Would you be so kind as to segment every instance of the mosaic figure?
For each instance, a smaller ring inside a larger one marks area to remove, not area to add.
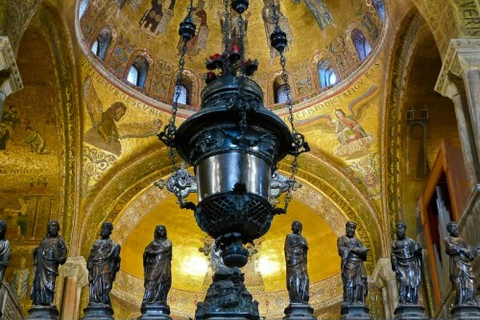
[[[14,278],[13,282],[11,284],[15,294],[17,296],[18,300],[18,301],[22,301],[27,293],[28,285],[30,277],[30,271],[26,266],[26,258],[21,256],[20,261],[20,268],[13,271]]]
[[[155,135],[158,131],[162,124],[162,120],[157,120],[141,123],[131,123],[120,125],[117,123],[123,120],[127,111],[127,106],[121,101],[114,102],[106,111],[103,111],[103,106],[99,98],[93,85],[91,77],[89,75],[85,80],[83,88],[83,93],[88,111],[93,127],[85,133],[84,141],[96,147],[109,152],[117,156],[121,155],[122,149],[120,140],[128,138],[140,138]]]
[[[1,284],[4,276],[5,270],[9,262],[11,254],[10,242],[6,239],[7,225],[5,221],[1,219],[0,220],[0,284]]]
[[[273,32],[276,26],[275,21],[275,10],[274,6],[275,4],[275,0],[264,0],[264,6],[262,10],[262,16],[264,23],[267,40],[270,50],[270,55],[271,59],[279,55],[277,50],[271,46],[270,36]],[[287,46],[284,51],[288,51],[288,44],[291,44],[293,41],[293,34],[289,24],[288,20],[282,12],[278,8],[276,13],[278,16],[278,23],[281,29],[286,33],[288,42]]]
[[[16,107],[12,105],[8,109],[4,110],[3,115],[0,122],[0,151],[7,155],[7,140],[13,140],[14,136],[14,130],[15,126],[21,122],[20,117],[18,111]]]
[[[205,0],[199,0],[197,4],[193,10],[193,15],[194,21],[198,29],[193,38],[187,42],[187,54],[193,56],[197,55],[206,48],[207,41],[209,32],[209,28],[207,24],[207,12],[203,9],[205,9]],[[181,50],[184,40],[180,39],[177,46],[178,49]]]

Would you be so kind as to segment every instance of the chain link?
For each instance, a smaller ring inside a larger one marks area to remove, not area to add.
[[[169,147],[169,157],[171,162],[172,168],[172,173],[177,172],[179,168],[177,167],[176,160],[175,138],[177,128],[175,123],[178,110],[178,102],[181,92],[178,87],[182,85],[183,79],[183,74],[187,49],[187,44],[188,40],[182,37],[183,42],[182,47],[180,53],[181,54],[178,65],[178,70],[174,92],[174,97],[172,107],[172,115],[169,121],[169,123],[165,128],[164,135]],[[190,17],[193,11],[193,0],[190,0],[190,4],[188,8],[188,12],[187,16]]]
[[[290,203],[293,198],[292,193],[297,187],[296,176],[298,169],[298,157],[301,152],[299,152],[299,147],[297,142],[298,138],[297,139],[298,134],[294,124],[293,105],[292,100],[288,74],[286,68],[286,59],[283,52],[279,52],[280,56],[280,62],[282,69],[281,77],[284,85],[284,92],[286,96],[286,100],[285,105],[288,111],[288,119],[291,130],[295,151],[293,154],[294,158],[291,165],[291,174],[288,180],[288,188],[285,194],[284,199],[284,206],[283,210],[285,214]],[[273,17],[275,24],[275,28],[280,28],[279,23],[280,18],[279,11],[279,6],[273,1],[271,5],[273,10]]]

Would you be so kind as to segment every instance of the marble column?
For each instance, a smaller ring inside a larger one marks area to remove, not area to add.
[[[8,37],[4,36],[0,36],[0,120],[3,116],[4,104],[7,96],[22,89],[23,89],[23,85],[18,68],[16,62],[15,56],[9,41]]]
[[[384,309],[386,319],[393,319],[394,315],[394,311],[398,302],[398,292],[396,276],[392,269],[391,262],[390,258],[380,258],[377,263],[373,272],[372,278],[376,286],[381,289]]]
[[[452,100],[454,104],[458,127],[467,174],[469,178],[470,192],[469,197],[457,223],[460,233],[467,243],[480,244],[480,233],[477,228],[480,223],[480,39],[452,39],[444,57],[442,69],[435,87],[436,91]],[[475,274],[480,274],[480,263],[475,263],[473,270]],[[457,310],[453,314],[454,319],[465,315]],[[480,287],[480,278],[476,277],[474,281],[476,287]],[[450,301],[443,302],[448,305]]]
[[[454,103],[460,139],[471,191],[466,204],[461,213],[458,225],[461,234],[468,243],[480,243],[480,235],[476,227],[480,222],[480,39],[452,39],[444,57],[442,69],[434,89],[444,96],[449,97]]]
[[[75,257],[68,257],[66,262],[60,270],[60,274],[59,279],[64,280],[59,282],[58,288],[62,288],[63,290],[59,296],[61,301],[57,301],[58,305],[62,305],[60,319],[78,320],[80,316],[81,289],[88,285],[88,271],[86,267],[86,262],[83,256],[77,256]]]

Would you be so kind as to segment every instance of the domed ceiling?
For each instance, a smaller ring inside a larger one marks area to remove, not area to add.
[[[92,100],[105,110],[113,101],[122,100],[131,107],[120,123],[132,119],[142,121],[157,116],[166,124],[173,96],[181,44],[177,29],[186,14],[189,1],[161,0],[129,0],[122,6],[113,5],[112,1],[81,0],[78,4],[79,30],[79,41],[88,59],[81,62],[85,72],[83,91],[89,119]],[[369,0],[332,1],[308,0],[280,0],[280,23],[290,40],[285,54],[295,107],[309,101],[308,108],[320,103],[319,97],[336,93],[339,101],[346,103],[352,100],[349,109],[360,101],[363,107],[376,89],[369,81],[358,80],[358,71],[371,62],[376,54],[383,24],[382,12]],[[354,186],[347,183],[346,173],[330,185],[310,185],[305,181],[303,188],[297,192],[287,215],[275,217],[270,231],[251,248],[250,262],[244,269],[247,285],[259,302],[260,312],[269,318],[281,318],[288,299],[286,290],[283,245],[292,221],[299,220],[304,223],[304,234],[310,246],[309,259],[309,271],[311,279],[311,305],[317,309],[327,307],[341,300],[340,262],[335,244],[338,236],[344,232],[344,224],[354,212],[368,216],[373,207],[364,200],[358,200],[358,189],[346,196],[345,190],[354,190]],[[212,240],[199,229],[191,213],[179,209],[173,196],[154,187],[147,187],[127,201],[122,209],[114,215],[115,231],[112,237],[122,245],[122,266],[113,292],[121,301],[140,304],[143,293],[143,274],[142,259],[143,249],[152,239],[155,225],[164,224],[174,245],[173,282],[169,303],[175,316],[191,317],[195,311],[196,302],[202,301],[212,275],[210,252]],[[184,76],[190,82],[191,100],[178,115],[185,118],[200,107],[200,92],[204,87],[205,61],[209,56],[223,51],[221,29],[224,7],[222,0],[193,0],[197,34],[188,44]],[[252,0],[243,17],[247,22],[247,32],[245,38],[246,58],[259,59],[259,69],[253,78],[263,88],[266,108],[277,109],[284,107],[274,103],[274,85],[281,72],[279,55],[269,45],[269,36],[274,27],[271,21],[269,6],[272,0]],[[123,164],[139,154],[139,150],[152,143],[154,137],[142,140],[123,139],[118,150],[99,146],[104,151],[111,153],[111,167],[121,172]],[[328,136],[310,124],[301,129],[307,129],[313,150],[319,150],[318,143],[331,150],[339,150],[330,115],[319,117],[330,118]],[[143,87],[134,86],[127,81],[129,68],[139,56],[148,60],[148,73]],[[365,133],[366,137],[341,147],[353,149],[346,155],[366,156],[372,139]],[[332,68],[338,81],[329,87],[322,85],[318,70],[325,60]],[[357,164],[358,168],[368,167],[367,173],[376,177],[373,167],[379,161],[373,152],[366,160]],[[97,40],[101,41],[105,35],[111,39],[102,56],[91,50]],[[363,229],[361,238],[376,238],[380,231],[374,228],[370,230]],[[340,92],[347,90],[345,84],[356,81],[356,94]],[[90,180],[88,187],[94,190],[103,183],[100,176],[96,181]],[[339,189],[330,193],[337,195],[335,201],[321,193],[331,189]],[[87,215],[97,215],[95,205],[86,207]],[[378,178],[368,188],[377,194]],[[332,104],[323,112],[336,116]],[[377,223],[374,218],[366,217],[364,224]],[[114,188],[122,195],[120,178]],[[98,147],[90,142],[87,131],[85,142]],[[93,228],[85,235],[94,237]],[[154,108],[159,109],[157,114],[150,111]],[[111,201],[104,199],[92,203]],[[147,169],[139,169],[145,175]]]
[[[179,53],[182,43],[178,34],[178,25],[186,17],[188,1],[162,0],[150,1],[132,0],[120,8],[104,1],[92,1],[87,5],[80,5],[82,40],[87,48],[91,48],[97,39],[106,33],[110,33],[112,39],[103,58],[97,60],[101,66],[120,80],[126,82],[128,69],[137,56],[144,56],[150,64],[144,87],[136,89],[156,100],[168,103],[172,101],[172,86],[176,79],[175,72],[178,68]],[[354,42],[363,42],[367,54],[377,44],[382,26],[381,14],[371,1],[358,0],[344,1],[284,0],[280,2],[280,26],[286,31],[289,42],[286,54],[287,60],[287,69],[292,76],[294,87],[293,97],[298,100],[314,95],[322,88],[318,75],[318,64],[323,58],[330,62],[338,80],[344,79],[358,68],[365,54],[359,52]],[[185,64],[186,75],[191,82],[192,97],[190,104],[196,109],[199,105],[199,92],[204,87],[205,61],[210,55],[223,52],[222,44],[221,25],[223,20],[224,5],[222,0],[194,0],[194,17],[197,28],[197,35],[188,43],[187,58]],[[246,22],[245,53],[246,58],[258,59],[260,63],[255,79],[263,87],[267,105],[273,104],[273,84],[281,69],[277,53],[269,44],[269,36],[274,27],[272,16],[271,0],[250,1],[250,8],[242,15]],[[232,13],[233,25],[238,21],[238,16]],[[355,29],[360,31],[359,39],[354,39]]]

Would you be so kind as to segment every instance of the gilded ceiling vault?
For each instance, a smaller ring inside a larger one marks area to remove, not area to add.
[[[58,220],[71,257],[86,257],[104,221],[114,222],[113,240],[122,245],[120,271],[111,294],[117,319],[133,319],[139,316],[143,290],[142,250],[152,239],[155,225],[164,224],[173,243],[173,282],[168,302],[174,319],[194,318],[196,303],[202,301],[212,277],[213,254],[211,238],[198,228],[192,212],[179,209],[172,194],[153,185],[172,173],[168,151],[156,136],[170,119],[182,42],[178,35],[178,26],[185,16],[189,1],[169,0],[52,0],[36,1],[10,0],[0,2],[0,36],[8,36],[25,89],[7,96],[0,124],[0,217],[8,223],[8,236],[14,251],[4,280],[13,284],[21,273],[26,288],[31,286],[32,251],[43,237],[49,220]],[[349,0],[251,0],[246,20],[246,57],[259,60],[259,69],[253,78],[263,90],[265,106],[288,123],[288,111],[275,95],[282,82],[278,52],[269,44],[269,35],[274,28],[270,2],[280,3],[280,23],[289,41],[286,53],[295,124],[306,137],[312,152],[301,156],[297,175],[300,185],[286,215],[275,216],[270,231],[249,247],[249,263],[245,266],[246,284],[258,302],[261,315],[269,319],[281,318],[289,300],[285,282],[284,240],[292,221],[301,220],[310,247],[308,265],[311,284],[311,304],[320,319],[339,318],[342,286],[336,240],[345,233],[345,223],[350,220],[357,222],[357,236],[370,250],[366,266],[370,278],[376,272],[379,259],[388,258],[396,221],[405,219],[411,238],[422,233],[418,202],[444,139],[459,139],[457,121],[452,101],[433,92],[451,38],[476,38],[480,35],[479,6],[467,0]],[[222,51],[223,0],[193,0],[193,15],[198,31],[187,48],[183,77],[187,95],[177,114],[178,125],[199,110],[206,76],[205,59]],[[381,289],[369,278],[369,302],[373,316],[385,318]],[[131,82],[131,65],[149,69],[137,82]],[[19,305],[26,311],[31,303],[27,291],[18,293]],[[289,156],[279,163],[279,170],[288,176],[292,160]],[[79,310],[85,307],[88,288],[83,286]],[[425,288],[424,299],[432,302],[432,294]],[[427,116],[416,116],[428,109]]]

